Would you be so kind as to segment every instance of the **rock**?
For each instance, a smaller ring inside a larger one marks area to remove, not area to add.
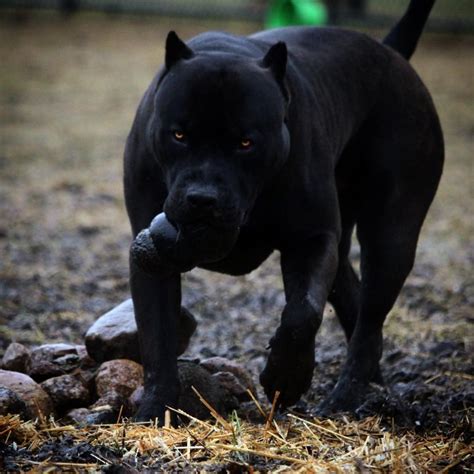
[[[201,365],[213,374],[221,372],[230,372],[237,378],[239,383],[247,390],[248,388],[255,396],[256,392],[256,389],[249,371],[241,365],[235,362],[225,358],[216,356],[201,361]]]
[[[229,372],[217,372],[211,375],[213,379],[215,379],[216,383],[228,390],[230,394],[234,395],[239,401],[247,401],[251,400],[251,398],[247,391],[247,389],[241,382],[233,373]]]
[[[92,411],[112,410],[116,410],[118,412],[121,408],[123,410],[129,406],[127,398],[120,394],[114,391],[110,391],[102,396],[93,404],[88,408]]]
[[[61,412],[65,410],[77,407],[86,406],[90,401],[90,395],[89,391],[78,376],[70,374],[63,375],[51,378],[41,383],[41,387],[48,393],[57,411]]]
[[[8,370],[17,372],[26,373],[29,364],[30,358],[30,353],[28,349],[23,345],[19,343],[13,342],[8,346],[5,352],[2,361],[2,367],[4,370]]]
[[[128,398],[138,386],[143,385],[143,369],[141,365],[133,361],[124,359],[106,361],[101,365],[95,379],[97,396],[102,397],[109,393],[114,392],[126,398]]]
[[[39,416],[40,412],[43,416],[47,416],[53,413],[53,404],[48,394],[44,391],[40,385],[27,375],[17,372],[4,370],[0,370],[0,387],[8,389],[12,391],[23,401],[27,408],[28,416],[32,418]]]
[[[97,368],[97,362],[89,356],[87,349],[85,345],[76,345],[77,354],[78,354],[80,361],[80,366],[78,366],[82,369],[86,369]]]
[[[85,337],[85,342],[88,353],[92,358],[98,362],[102,362],[115,359],[127,359],[140,362],[140,357],[136,325],[132,300],[128,299],[123,302],[99,318],[88,330]]]
[[[78,424],[82,425],[87,423],[87,418],[91,413],[90,409],[84,408],[76,408],[71,410],[64,416],[63,421],[67,423]]]
[[[109,392],[94,403],[94,404],[87,408],[77,408],[69,411],[63,418],[66,423],[70,423],[82,425],[86,425],[110,423],[117,423],[119,416],[131,416],[132,413],[127,399],[115,392]]]
[[[77,369],[70,373],[77,377],[80,382],[92,393],[95,389],[95,378],[97,373],[97,369]]]
[[[0,387],[0,416],[11,414],[18,414],[24,419],[32,417],[24,401],[12,390],[6,387]]]
[[[37,381],[42,381],[48,378],[68,373],[81,366],[90,364],[90,360],[83,346],[79,346],[68,344],[58,343],[56,344],[46,344],[32,350],[28,370],[28,374]]]
[[[178,365],[179,377],[181,385],[181,394],[178,401],[178,407],[190,415],[200,419],[205,419],[210,417],[209,411],[192,389],[192,385],[210,405],[219,413],[224,416],[231,410],[238,407],[238,403],[235,397],[231,394],[227,388],[217,383],[215,378],[209,372],[196,362],[179,360]],[[128,401],[132,413],[137,409],[143,395],[143,386],[136,389],[130,397]],[[187,418],[182,416],[183,422]]]
[[[138,387],[137,387],[131,395],[128,400],[130,406],[133,413],[137,411],[142,398],[143,397],[144,389],[143,385],[142,385]]]
[[[216,383],[210,372],[200,365],[194,362],[180,361],[178,364],[181,387],[181,393],[178,404],[179,408],[194,417],[202,419],[209,418],[209,411],[201,402],[191,387],[194,387],[207,402],[219,413],[223,415],[227,414],[232,409],[237,408],[238,405],[234,397],[230,394],[226,388]]]
[[[89,407],[89,413],[85,420],[87,424],[93,424],[114,423],[118,422],[119,415],[122,416],[131,416],[130,405],[126,397],[114,391],[110,391],[98,399],[94,404]]]
[[[64,420],[71,423],[77,423],[82,425],[86,425],[110,423],[117,423],[119,416],[131,416],[130,404],[127,399],[115,392],[110,392],[97,400],[94,404],[87,408],[78,408],[71,410],[65,415]]]
[[[100,362],[116,359],[128,359],[137,362],[141,362],[136,325],[132,300],[128,299],[123,302],[99,318],[89,329],[86,334],[85,343],[89,354],[95,361]],[[181,308],[180,321],[180,331],[178,345],[178,355],[180,355],[186,350],[190,339],[196,328],[197,323],[193,315],[186,308]]]

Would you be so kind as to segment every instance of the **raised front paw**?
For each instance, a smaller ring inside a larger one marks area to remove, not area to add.
[[[273,402],[276,390],[280,392],[277,404],[283,408],[295,404],[310,387],[314,368],[314,343],[310,343],[302,347],[297,347],[292,345],[278,344],[273,340],[271,344],[272,348],[265,368],[260,375],[260,381],[270,402]]]

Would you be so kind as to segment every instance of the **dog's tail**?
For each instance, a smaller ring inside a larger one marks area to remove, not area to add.
[[[395,50],[408,60],[414,52],[430,12],[436,0],[410,0],[407,10],[403,16],[384,39],[383,43]]]

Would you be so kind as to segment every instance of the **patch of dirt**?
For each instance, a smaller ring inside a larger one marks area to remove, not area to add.
[[[84,14],[66,19],[50,14],[37,14],[18,23],[6,14],[0,18],[0,54],[3,66],[0,76],[0,141],[0,355],[12,340],[31,345],[47,342],[82,342],[85,331],[98,316],[128,297],[127,266],[130,233],[122,195],[122,157],[124,142],[140,97],[162,60],[163,42],[167,31],[174,28],[185,38],[212,27],[246,34],[252,26],[190,23],[176,20],[112,17]],[[474,369],[473,311],[474,295],[473,195],[472,174],[474,119],[472,79],[473,37],[424,36],[413,62],[432,93],[444,127],[447,155],[444,177],[420,239],[417,262],[385,327],[385,349],[382,364],[386,387],[375,387],[357,416],[380,413],[388,426],[423,434],[437,432],[467,442],[471,441]],[[257,378],[265,363],[267,344],[277,325],[284,301],[277,254],[272,256],[260,269],[247,276],[236,278],[195,270],[184,276],[184,302],[201,324],[186,356],[202,358],[217,355],[244,362]],[[345,340],[330,306],[317,339],[316,368],[312,388],[296,408],[299,412],[311,414],[315,406],[332,389],[345,353]],[[95,447],[72,444],[65,437],[60,445],[43,445],[30,459],[53,456],[55,460],[75,459],[88,463],[92,455],[113,460],[115,453]],[[1,445],[0,452],[11,454],[11,446]]]

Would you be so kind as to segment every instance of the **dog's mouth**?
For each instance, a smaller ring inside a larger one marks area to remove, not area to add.
[[[171,208],[165,206],[164,210],[170,222],[180,231],[187,235],[202,232],[213,232],[228,231],[240,228],[245,218],[246,213],[233,210],[213,210],[212,212],[200,214],[193,212],[176,212]]]
[[[150,227],[140,232],[132,245],[131,255],[137,265],[147,272],[165,275],[175,273],[183,273],[198,265],[217,261],[222,259],[230,253],[240,233],[240,221],[231,220],[225,221],[219,221],[203,219],[183,223],[171,218],[164,212],[155,217],[151,223]]]
[[[191,255],[196,264],[208,263],[222,259],[230,252],[237,239],[240,232],[241,219],[218,220],[214,219],[202,219],[185,222],[174,221],[170,219],[176,227],[178,231],[176,243],[178,247],[186,248],[189,255]]]
[[[233,207],[225,208],[216,208],[199,212],[196,209],[192,210],[185,208],[165,204],[164,211],[167,217],[172,224],[178,231],[177,242],[191,248],[198,258],[205,258],[205,264],[210,261],[205,254],[208,252],[211,259],[215,254],[219,254],[224,252],[226,245],[234,244],[245,218],[246,213]],[[220,253],[217,249],[221,249]]]
[[[188,222],[180,222],[169,219],[178,230],[178,240],[183,239],[194,238],[198,236],[208,234],[208,235],[240,231],[241,223],[240,225],[240,220],[218,221],[211,219],[204,219]]]

